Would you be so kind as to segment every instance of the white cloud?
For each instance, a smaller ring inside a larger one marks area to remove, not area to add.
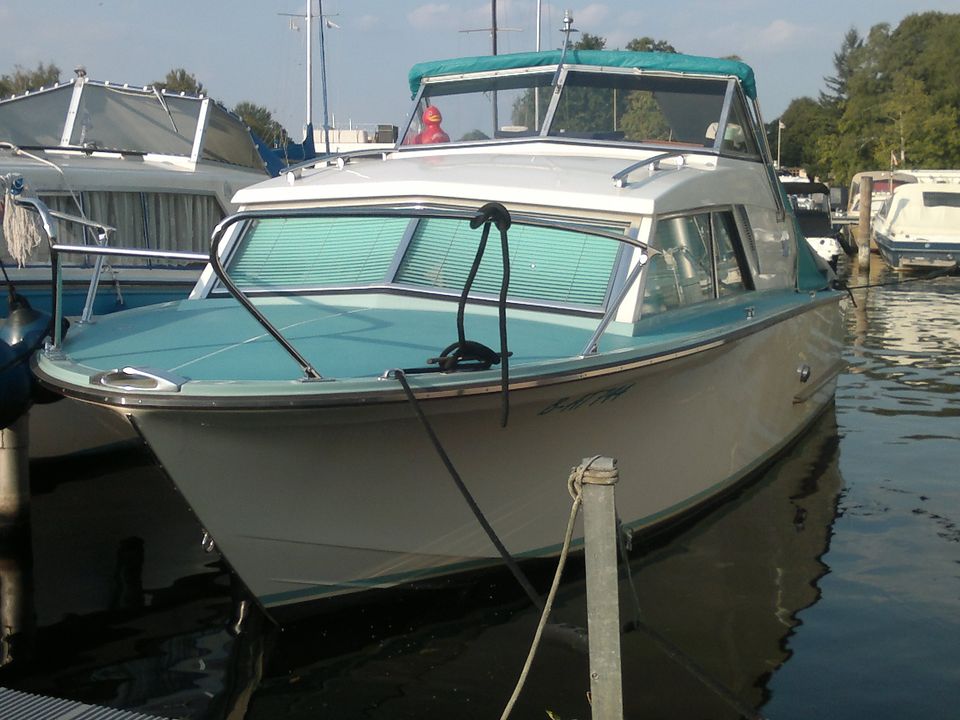
[[[429,3],[424,5],[419,6],[407,14],[407,20],[415,29],[424,30],[449,27],[450,23],[456,21],[456,16],[452,11],[450,5],[445,3]]]
[[[367,14],[359,17],[352,23],[358,30],[370,30],[380,25],[381,21],[380,17],[375,15]]]
[[[781,19],[776,19],[758,31],[753,28],[740,28],[742,38],[741,43],[745,48],[761,51],[769,51],[796,47],[807,41],[811,36],[813,32],[812,28],[800,25]]]
[[[601,26],[610,13],[610,9],[608,5],[601,3],[594,3],[573,12],[574,26],[595,27]],[[596,34],[594,31],[590,34]]]

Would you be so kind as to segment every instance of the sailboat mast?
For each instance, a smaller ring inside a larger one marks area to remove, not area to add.
[[[307,132],[312,133],[313,84],[312,79],[312,21],[311,0],[306,0],[306,114],[305,118],[306,122]]]
[[[320,31],[319,35],[320,45],[321,71],[322,104],[323,120],[323,126],[326,154],[330,155],[330,129],[328,117],[327,87],[326,76],[325,53],[324,28],[325,24],[322,8],[322,0],[318,0],[318,5],[320,25]]]

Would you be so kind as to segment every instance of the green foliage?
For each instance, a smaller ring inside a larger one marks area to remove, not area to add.
[[[176,68],[169,71],[163,80],[152,83],[154,87],[173,93],[184,93],[194,95],[199,95],[204,94],[204,86],[198,81],[196,77],[188,72],[183,68]]]
[[[768,142],[772,152],[776,157],[779,143],[779,154],[781,166],[791,168],[804,168],[811,176],[824,176],[826,168],[822,166],[818,154],[818,140],[835,132],[836,124],[830,110],[822,104],[810,98],[805,97],[793,100],[780,118],[772,122],[768,128]],[[778,133],[778,125],[781,121],[784,126]]]
[[[60,69],[52,63],[45,65],[41,62],[37,66],[36,70],[30,71],[18,65],[15,65],[13,75],[0,75],[0,98],[4,98],[58,83],[60,76]]]
[[[284,127],[274,119],[267,108],[248,101],[244,101],[237,104],[233,111],[259,138],[269,145],[284,146],[290,137]]]
[[[884,23],[874,26],[864,38],[854,28],[848,31],[834,59],[835,74],[824,79],[827,88],[817,101],[805,97],[793,101],[780,120],[786,125],[781,138],[781,161],[784,166],[800,166],[839,185],[845,185],[856,172],[892,167],[960,168],[960,75],[956,70],[960,65],[960,15],[929,12],[907,16],[895,29]],[[768,135],[774,148],[777,124],[773,122]]]
[[[466,133],[461,137],[459,141],[475,141],[490,140],[489,136],[482,131],[478,129],[474,129]]]
[[[677,53],[678,51],[669,42],[662,40],[656,40],[647,36],[639,38],[635,38],[628,42],[625,49],[629,51],[646,52],[656,52]]]
[[[585,32],[582,34],[581,39],[574,44],[574,48],[578,50],[603,50],[606,45],[606,40],[602,37]]]

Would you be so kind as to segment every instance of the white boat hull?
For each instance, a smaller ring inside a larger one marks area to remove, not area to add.
[[[724,491],[781,450],[833,399],[842,329],[834,298],[745,336],[691,354],[613,374],[512,392],[509,427],[500,428],[500,396],[488,395],[424,401],[422,405],[452,461],[505,546],[517,557],[550,555],[558,551],[570,506],[566,482],[571,466],[596,453],[617,458],[620,470],[617,500],[621,520],[636,530],[664,522]],[[234,569],[264,606],[281,613],[307,601],[461,571],[498,562],[495,550],[468,508],[407,402],[312,410],[268,409],[262,411],[126,409],[134,422]],[[803,383],[800,369],[810,367],[810,378]]]

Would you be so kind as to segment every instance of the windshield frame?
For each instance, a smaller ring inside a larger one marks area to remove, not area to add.
[[[549,103],[539,128],[522,136],[463,140],[426,145],[433,148],[473,146],[549,140],[569,143],[571,138],[551,133],[564,92],[570,87],[586,87],[580,83],[567,85],[572,76],[621,76],[625,78],[657,78],[725,83],[720,113],[716,116],[717,129],[713,145],[689,145],[690,152],[728,155],[745,159],[763,160],[764,148],[758,141],[757,119],[736,77],[707,74],[573,64],[528,67],[423,77],[413,100],[413,106],[398,137],[396,149],[401,151],[420,146],[411,146],[408,139],[414,135],[422,112],[432,98],[457,94],[456,88],[483,80],[518,79],[533,75],[553,79],[552,84],[536,83],[540,87],[553,87]],[[739,105],[741,118],[748,127],[741,128],[751,147],[745,152],[726,147],[724,143],[735,105]],[[665,141],[638,141],[619,139],[576,138],[577,143],[608,145],[613,144],[634,147],[655,147],[672,144]],[[487,92],[496,90],[491,81]],[[508,80],[506,84],[513,88],[519,87]],[[435,93],[442,86],[447,92]]]

